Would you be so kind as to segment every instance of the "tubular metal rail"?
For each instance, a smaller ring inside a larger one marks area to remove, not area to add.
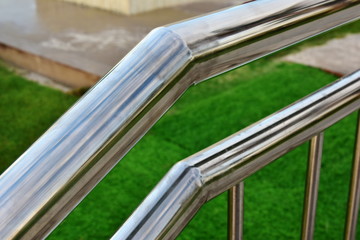
[[[245,178],[311,138],[311,150],[309,156],[308,172],[304,212],[303,233],[302,239],[312,239],[314,225],[319,173],[322,151],[323,131],[334,123],[360,108],[360,71],[359,71],[336,82],[243,130],[216,144],[176,164],[162,180],[115,235],[112,239],[174,239],[193,216],[205,202],[230,189],[229,213],[229,230],[231,239],[241,239],[243,191],[244,187],[242,182]],[[354,170],[349,207],[348,222],[346,230],[346,239],[355,239],[355,235],[360,188],[359,181],[360,143],[358,140],[354,162]]]
[[[0,239],[38,239],[46,237],[81,200],[133,146],[175,101],[192,85],[300,41],[360,17],[360,0],[257,0],[194,19],[155,29],[96,85],[66,113],[14,163],[0,178]],[[340,119],[359,108],[360,73],[357,72],[327,87],[316,93],[207,149],[175,165],[169,173],[115,235],[113,239],[174,239],[203,203],[230,188],[230,238],[235,239],[241,238],[243,179],[308,139],[312,139],[304,219],[303,239],[311,239],[314,220],[322,141],[322,131]],[[355,224],[357,216],[359,189],[359,151],[355,158],[353,185],[350,199],[346,239],[355,239]]]

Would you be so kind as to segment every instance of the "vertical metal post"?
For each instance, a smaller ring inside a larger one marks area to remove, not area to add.
[[[316,209],[318,192],[319,180],[320,173],[324,134],[320,133],[311,139],[310,144],[308,164],[306,186],[304,204],[303,220],[302,229],[302,233],[301,240],[309,240],[313,239],[314,228],[315,224]]]
[[[231,188],[228,193],[228,239],[231,240],[242,240],[243,238],[243,225],[244,203],[244,182],[240,182],[240,183]]]
[[[360,192],[360,112],[359,112],[357,124],[356,137],[356,141],[355,146],[353,163],[352,170],[352,175],[348,202],[348,206],[346,222],[345,231],[345,240],[356,240],[356,227],[358,215],[359,206]]]

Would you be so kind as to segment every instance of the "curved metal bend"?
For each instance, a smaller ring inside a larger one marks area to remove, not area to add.
[[[276,113],[206,149],[176,164],[154,189],[114,236],[112,240],[135,239],[174,239],[187,224],[203,204],[243,180],[250,175],[283,155],[354,111],[360,108],[360,71],[351,75],[326,87],[319,91]]]
[[[290,1],[278,0],[259,0],[205,16],[157,29],[153,31],[100,81],[89,93],[80,100],[66,113],[9,168],[0,178],[0,239],[20,238],[37,239],[45,237],[109,171],[181,95],[191,85],[241,65],[306,38],[360,17],[360,0],[294,0]]]

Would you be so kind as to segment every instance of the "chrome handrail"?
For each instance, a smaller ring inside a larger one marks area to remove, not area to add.
[[[159,28],[153,31],[118,64],[93,88],[68,111],[13,164],[0,178],[0,239],[22,238],[27,239],[38,239],[47,236],[56,226],[131,148],[180,96],[192,85],[317,34],[360,17],[360,0],[295,0],[291,1],[277,0],[258,0],[190,20]]]
[[[306,239],[312,239],[312,237],[308,238],[312,231],[314,215],[313,210],[316,203],[317,183],[316,171],[320,171],[320,165],[322,142],[322,132],[327,128],[351,113],[360,108],[360,70],[338,81],[337,81],[307,97],[235,134],[206,149],[195,154],[184,160],[177,163],[160,182],[112,238],[113,240],[132,239],[174,239],[186,225],[203,204],[241,182],[249,176],[278,158],[310,139],[315,137],[310,156],[310,161],[314,162],[314,167],[310,168],[309,173],[314,173],[315,177],[309,185],[315,188],[307,187],[308,199],[312,201],[304,209],[306,213],[306,218],[304,231],[307,235]],[[357,212],[354,210],[354,215],[349,222],[353,227],[348,229],[353,229],[356,222]],[[357,185],[355,194],[358,202],[360,191]],[[360,163],[359,155],[354,159]],[[237,188],[243,191],[243,186],[239,185]],[[356,148],[360,151],[360,142]]]

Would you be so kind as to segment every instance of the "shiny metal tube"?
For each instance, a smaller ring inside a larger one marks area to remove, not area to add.
[[[93,88],[66,113],[7,170],[0,178],[0,239],[37,239],[45,237],[80,201],[130,149],[180,96],[191,85],[236,67],[319,33],[358,18],[360,14],[360,0],[296,0],[292,1],[276,0],[254,1],[216,13],[168,26],[155,29]]]
[[[313,238],[315,224],[316,208],[317,202],[319,181],[321,164],[323,145],[324,133],[320,133],[312,138],[310,144],[308,166],[307,174],[305,195],[304,208],[302,230],[302,235],[301,240],[312,240]]]
[[[161,181],[113,237],[112,240],[133,239],[174,239],[191,219],[200,207],[206,202],[240,182],[250,175],[324,130],[346,116],[360,108],[360,71],[357,72],[338,81],[274,114],[194,155],[176,164],[172,169]]]
[[[293,0],[289,1],[283,0],[255,0],[242,5],[173,25],[167,27],[180,36],[186,43],[191,50],[194,57],[195,65],[189,75],[196,83],[232,69],[295,43],[316,35],[326,30],[332,29],[340,24],[348,22],[359,18],[360,12],[359,0]]]
[[[244,211],[244,182],[239,182],[241,183],[237,184],[228,190],[228,240],[242,240],[243,238],[243,233]]]
[[[348,205],[346,222],[345,231],[345,240],[356,240],[356,229],[358,217],[360,198],[360,112],[359,112],[357,125],[356,136],[356,141],[355,146],[351,181],[349,193]]]

